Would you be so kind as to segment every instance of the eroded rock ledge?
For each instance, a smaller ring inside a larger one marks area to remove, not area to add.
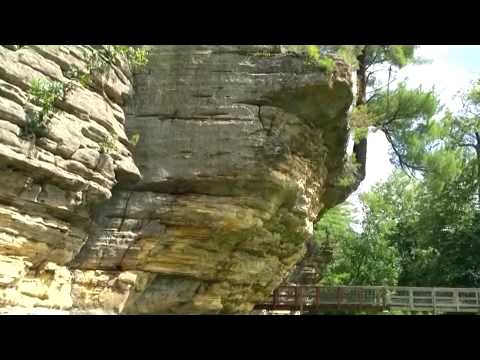
[[[304,253],[304,242],[312,235],[313,225],[341,171],[348,137],[346,114],[352,100],[349,68],[339,60],[334,74],[327,74],[298,56],[283,53],[281,46],[178,46],[154,46],[147,70],[135,76],[135,94],[130,73],[119,64],[91,89],[80,87],[65,100],[48,136],[39,140],[34,147],[20,137],[20,127],[25,120],[26,93],[33,78],[46,78],[64,81],[64,74],[72,64],[82,67],[82,52],[93,50],[84,46],[31,46],[19,49],[0,47],[0,269],[0,307],[11,309],[45,308],[71,312],[130,313],[177,313],[244,312],[268,295]],[[107,133],[118,136],[118,150],[106,158],[99,153],[99,142]],[[138,133],[141,139],[135,148],[130,147],[127,138]]]

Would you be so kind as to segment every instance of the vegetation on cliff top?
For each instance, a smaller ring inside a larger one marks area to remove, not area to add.
[[[101,47],[85,54],[86,72],[80,69],[76,66],[72,66],[65,74],[70,81],[65,82],[36,79],[32,81],[29,93],[29,102],[40,108],[28,112],[29,115],[26,123],[22,130],[22,135],[26,138],[35,139],[46,135],[54,114],[58,112],[57,103],[63,101],[68,93],[73,90],[77,83],[84,87],[92,87],[94,75],[102,77],[105,72],[115,64],[120,64],[124,61],[132,71],[138,71],[147,65],[149,60],[149,50],[143,47],[137,48],[128,46],[112,45],[105,45]],[[105,153],[109,153],[115,150],[115,140],[113,137],[105,138],[101,146],[101,152]],[[133,145],[138,142],[138,136],[131,140]]]

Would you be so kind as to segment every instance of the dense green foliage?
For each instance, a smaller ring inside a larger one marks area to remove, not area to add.
[[[285,45],[287,52],[303,56],[306,64],[316,66],[327,73],[333,73],[336,67],[336,63],[334,59],[330,57],[331,53],[326,52],[322,50],[321,46],[317,45]]]
[[[117,151],[117,149],[116,142],[119,140],[112,136],[105,138],[104,139],[100,144],[100,153],[105,154],[110,154],[116,151]]]
[[[333,250],[333,261],[328,267],[322,283],[329,285],[395,285],[399,274],[399,259],[397,250],[389,244],[386,238],[376,236],[377,228],[372,224],[368,224],[365,231],[360,234],[354,231],[351,226],[353,222],[350,210],[344,206],[339,206],[329,211],[317,225],[315,233],[316,240],[323,245],[328,244]]]
[[[480,264],[477,259],[480,254],[480,214],[476,205],[475,187],[469,186],[469,181],[463,176],[447,184],[441,192],[429,186],[428,182],[407,177],[398,171],[385,184],[381,184],[365,195],[363,200],[367,208],[365,224],[375,229],[377,239],[384,239],[399,252],[401,267],[399,282],[402,285],[433,286],[478,286],[480,278]]]
[[[381,284],[421,286],[480,287],[480,83],[476,82],[462,97],[464,107],[458,115],[447,111],[441,117],[439,102],[434,92],[424,92],[420,89],[410,90],[401,85],[389,94],[379,92],[369,104],[368,110],[374,119],[374,125],[383,130],[390,142],[394,155],[392,159],[398,170],[384,183],[376,186],[361,196],[365,216],[362,223],[363,231],[357,234],[351,232],[335,230],[340,235],[335,239],[333,263],[329,267],[323,283],[375,285]],[[317,237],[325,238],[324,226],[330,226],[328,216],[317,225]],[[348,229],[351,215],[344,213],[342,227]]]
[[[321,55],[320,50],[316,45],[307,45],[307,62],[311,64],[319,66],[322,69],[328,73],[329,73],[333,72],[336,66],[335,61],[331,58],[324,56]]]
[[[54,82],[39,80],[34,80],[31,85],[31,88],[29,94],[29,101],[40,108],[39,110],[32,113],[28,116],[27,121],[22,130],[22,136],[28,137],[45,135],[52,118],[57,111],[55,104],[65,96],[65,89],[63,84],[59,82]]]
[[[425,91],[421,88],[415,89],[409,89],[403,84],[399,84],[397,88],[390,92],[384,91],[376,93],[368,103],[367,111],[371,119],[371,125],[380,130],[384,133],[392,148],[392,161],[406,171],[419,171],[424,170],[426,154],[424,150],[436,140],[439,130],[438,125],[433,119],[440,109],[438,98],[434,91]]]
[[[394,150],[392,156],[397,157],[400,164],[406,167],[410,165],[399,147],[404,142],[397,140],[407,132],[412,133],[420,120],[428,121],[437,109],[436,96],[431,92],[425,92],[421,89],[409,90],[401,83],[396,89],[391,89],[394,80],[395,71],[411,63],[416,63],[420,61],[414,55],[416,46],[406,45],[316,45],[322,55],[333,54],[342,58],[356,71],[356,99],[349,117],[354,142],[353,156],[345,160],[345,170],[337,184],[346,187],[345,194],[357,189],[366,174],[367,148],[367,140],[370,128],[383,131],[391,143]],[[382,73],[388,75],[387,83],[382,83],[377,76]]]

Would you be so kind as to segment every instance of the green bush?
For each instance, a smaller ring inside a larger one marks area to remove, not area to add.
[[[287,48],[289,54],[295,54],[306,57],[305,63],[309,65],[318,66],[322,70],[328,73],[333,73],[336,67],[336,63],[334,59],[323,54],[322,53],[318,45],[288,45]]]
[[[136,133],[132,135],[132,136],[129,140],[129,141],[132,145],[133,146],[135,147],[138,143],[140,139],[140,134]]]
[[[144,67],[148,64],[149,60],[150,53],[149,49],[143,48],[137,48],[126,46],[114,45],[113,48],[114,52],[114,56],[120,57],[121,56],[125,56],[129,65],[134,67],[136,69]]]
[[[118,150],[116,144],[117,138],[116,138],[112,136],[108,136],[110,137],[105,137],[102,143],[100,143],[100,153],[103,154],[110,154]]]
[[[64,99],[66,95],[76,84],[72,81],[64,83],[56,81],[50,81],[38,79],[32,81],[28,99],[30,103],[40,107],[40,110],[36,110],[32,112],[28,112],[27,121],[22,130],[22,136],[28,138],[34,138],[41,137],[46,135],[52,118],[58,110],[54,104]],[[147,65],[149,60],[149,50],[145,48],[135,48],[127,46],[108,45],[85,56],[86,64],[86,72],[73,65],[64,75],[71,80],[78,81],[82,86],[87,87],[92,86],[92,74],[95,72],[103,73],[110,66],[121,59],[125,59],[130,67],[136,70]],[[107,138],[101,145],[101,151],[104,153],[109,153],[116,150],[114,138]],[[138,142],[138,138],[134,136],[133,141],[134,145]]]
[[[342,174],[339,178],[337,182],[337,185],[343,187],[348,187],[354,184],[357,178],[357,173],[360,165],[357,160],[355,156],[353,154],[347,158],[344,165],[344,170]]]
[[[92,77],[93,73],[102,74],[108,69],[108,67],[124,59],[132,71],[137,71],[144,67],[148,64],[150,53],[149,49],[143,48],[134,48],[129,46],[117,45],[105,45],[105,46],[90,53],[85,55],[86,67],[87,72],[81,71],[77,66],[73,66],[67,71],[66,76],[70,79],[75,80],[85,87],[91,86],[93,82]]]
[[[41,80],[32,80],[31,88],[29,92],[29,101],[33,104],[40,107],[40,110],[35,112],[28,117],[22,132],[22,135],[26,137],[36,136],[44,136],[48,130],[49,125],[53,116],[57,111],[54,104],[64,98],[65,94],[65,85],[60,82],[53,82]]]
[[[98,50],[97,54],[104,58],[108,64],[112,64],[121,60],[122,59],[126,60],[128,65],[135,71],[140,69],[146,66],[149,62],[150,50],[142,47],[136,48],[130,46],[118,45],[105,45],[102,49]]]
[[[317,45],[307,45],[307,62],[310,64],[319,66],[323,70],[329,73],[333,72],[335,70],[336,64],[332,58],[321,55],[320,50]]]
[[[87,87],[91,86],[92,82],[91,76],[90,73],[90,68],[88,73],[83,72],[75,65],[74,65],[66,72],[65,76],[70,79],[75,80],[77,80],[82,86]]]

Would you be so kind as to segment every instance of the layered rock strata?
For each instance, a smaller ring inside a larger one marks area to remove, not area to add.
[[[88,46],[56,46],[0,47],[0,251],[0,306],[6,309],[55,309],[59,311],[105,313],[214,313],[247,312],[273,290],[305,252],[305,241],[311,237],[314,223],[322,209],[333,204],[325,201],[335,189],[343,164],[348,136],[346,115],[352,100],[351,80],[348,66],[338,60],[335,72],[329,73],[306,61],[303,56],[286,53],[281,46],[206,46],[152,46],[149,65],[133,78],[125,63],[113,65],[88,88],[79,84],[57,105],[59,109],[46,136],[33,141],[22,139],[21,130],[27,120],[29,104],[27,93],[33,79],[67,81],[65,74],[72,65],[85,69],[85,53],[96,50]],[[107,155],[101,151],[102,141],[113,135],[116,140],[115,151]],[[135,134],[140,137],[134,148],[127,139]]]

